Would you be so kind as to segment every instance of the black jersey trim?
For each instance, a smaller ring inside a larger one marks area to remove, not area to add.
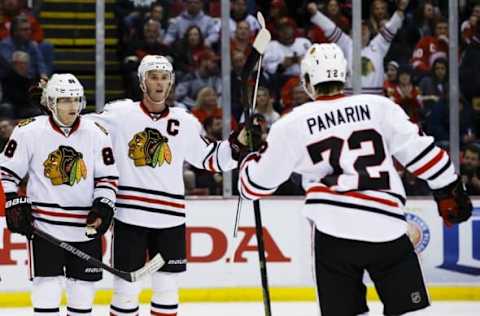
[[[436,173],[429,177],[428,180],[430,181],[434,180],[446,171],[451,165],[451,161],[449,158],[448,160],[443,167],[439,169]]]
[[[218,146],[216,142],[215,143],[211,143],[213,144],[212,148],[208,154],[206,156],[202,163],[202,167],[203,166],[205,170],[209,170],[205,164],[208,159],[214,152],[217,147]],[[212,171],[214,171],[213,169]]]
[[[267,188],[260,185],[251,180],[248,169],[248,166],[246,166],[245,171],[245,175],[246,173],[248,183],[253,187],[258,190],[265,191],[271,191],[276,189],[274,188]]]
[[[60,308],[40,308],[34,307],[33,310],[36,313],[58,313],[60,312]]]
[[[216,160],[219,171],[223,173],[223,170],[220,165],[219,156],[220,147],[222,143],[220,143],[222,142],[218,143],[218,147],[216,153]]]
[[[48,223],[48,224],[64,226],[79,227],[85,227],[86,225],[86,223],[78,223],[66,222],[49,220],[42,217],[33,216],[34,218],[34,220],[36,220]]]
[[[88,309],[80,309],[67,306],[67,311],[81,314],[87,314],[92,312],[92,308]]]
[[[404,206],[406,203],[406,198],[403,196],[399,194],[387,191],[376,191],[379,192],[384,193],[389,195],[395,198],[397,198]]]
[[[152,300],[151,305],[151,306],[158,309],[173,310],[177,309],[178,308],[178,304],[167,305],[154,303]]]
[[[154,195],[165,196],[171,198],[183,200],[185,199],[184,195],[181,195],[158,191],[148,189],[140,188],[129,186],[120,186],[118,187],[119,191],[129,191],[145,193]]]
[[[10,175],[14,177],[20,181],[22,181],[22,178],[18,176],[15,172],[7,168],[2,166],[1,168],[0,166],[0,170],[4,171]]]
[[[117,176],[106,176],[102,177],[98,177],[94,178],[94,181],[99,181],[104,179],[113,180],[117,180],[120,178]]]
[[[435,147],[434,143],[432,142],[428,147],[424,149],[424,150],[405,166],[407,168],[416,163],[422,159],[432,151]]]
[[[117,203],[114,205],[118,208],[125,208],[138,210],[150,212],[154,213],[158,213],[168,215],[180,217],[186,217],[186,213],[177,212],[169,210],[152,208],[143,206],[126,204],[124,203]]]
[[[138,306],[134,308],[128,309],[120,308],[116,306],[112,305],[110,305],[110,308],[115,311],[117,312],[129,314],[127,313],[134,313],[139,311],[139,307]]]
[[[111,187],[104,185],[98,185],[94,187],[96,188],[94,189],[108,189],[115,193],[116,195],[117,191],[117,190]]]
[[[90,206],[62,206],[58,204],[54,203],[33,202],[32,202],[32,206],[36,206],[52,208],[58,208],[58,209],[75,211],[84,210],[91,210],[92,207]]]
[[[384,215],[392,217],[406,221],[405,216],[380,209],[368,206],[350,203],[335,201],[324,199],[307,199],[306,201],[305,199],[305,204],[324,204],[347,208],[356,209]]]

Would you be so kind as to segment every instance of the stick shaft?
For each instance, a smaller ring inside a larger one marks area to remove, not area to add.
[[[265,251],[263,233],[263,229],[261,217],[260,206],[260,202],[257,200],[253,202],[254,206],[255,222],[256,234],[258,249],[260,268],[263,298],[265,313],[266,316],[271,316],[271,303],[267,272],[267,264],[265,255]]]

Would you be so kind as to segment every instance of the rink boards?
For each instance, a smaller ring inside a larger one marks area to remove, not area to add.
[[[181,297],[183,301],[226,301],[239,300],[252,301],[261,299],[260,282],[252,204],[244,201],[238,237],[233,239],[233,230],[237,199],[190,199],[188,203],[187,230],[187,242],[188,270],[181,278]],[[407,202],[409,233],[419,255],[430,290],[433,299],[443,299],[480,300],[480,200],[473,201],[476,208],[471,219],[458,227],[448,228],[443,226],[434,202],[429,199],[418,199]],[[302,199],[272,199],[261,202],[269,280],[273,300],[314,300],[311,258],[311,227],[301,214]],[[11,233],[5,228],[5,219],[0,218],[0,306],[20,306],[29,304],[28,292],[29,288],[27,251],[24,237]],[[108,303],[111,295],[112,277],[106,272],[102,281],[98,283],[97,303]],[[106,236],[104,260],[110,262],[110,236]],[[150,294],[148,290],[143,293],[143,301],[147,301]],[[375,291],[369,291],[369,299],[376,299]],[[149,288],[149,280],[145,279],[145,288]]]

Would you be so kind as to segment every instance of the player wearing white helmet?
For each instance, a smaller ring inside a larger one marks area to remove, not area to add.
[[[61,127],[67,128],[71,127],[84,108],[86,104],[83,87],[75,76],[71,74],[53,74],[49,81],[47,82],[42,99],[43,106],[46,106],[56,124]]]
[[[43,91],[43,103],[49,113],[45,116],[40,116],[20,121],[14,130],[0,158],[1,179],[6,195],[6,216],[8,228],[13,232],[25,235],[29,240],[28,244],[30,276],[33,282],[31,298],[35,316],[43,315],[48,316],[60,315],[59,305],[61,300],[63,284],[66,283],[68,316],[92,315],[92,305],[95,292],[94,283],[102,278],[102,271],[41,238],[32,238],[32,226],[70,244],[97,259],[102,259],[101,236],[108,230],[112,221],[117,188],[118,174],[113,156],[111,140],[105,129],[96,123],[81,118],[80,113],[85,106],[84,90],[77,78],[71,74],[53,74]],[[17,196],[18,183],[27,175],[29,176],[27,187],[28,198]]]
[[[237,167],[237,162],[231,157],[239,147],[231,149],[229,141],[210,142],[201,135],[202,127],[198,120],[184,109],[168,107],[165,103],[174,83],[174,76],[172,64],[163,56],[146,55],[138,67],[138,75],[143,96],[142,101],[121,100],[106,105],[103,113],[90,116],[94,119],[104,123],[111,134],[120,175],[113,235],[113,263],[115,268],[127,271],[137,270],[146,264],[146,252],[151,259],[159,252],[167,263],[152,275],[153,294],[151,304],[151,315],[176,315],[178,307],[178,287],[177,280],[180,273],[186,270],[185,218],[186,212],[183,177],[183,166],[185,161],[199,168],[215,172],[220,172]],[[139,295],[143,285],[142,281],[130,283],[114,277],[114,290],[110,313],[117,316],[138,315],[139,307]]]
[[[403,185],[394,165],[394,158],[410,172],[428,182],[438,206],[438,212],[447,226],[468,220],[471,214],[472,205],[445,151],[434,145],[434,139],[421,133],[416,125],[411,122],[400,106],[385,97],[370,95],[345,96],[343,92],[348,65],[340,48],[335,44],[314,44],[308,50],[301,63],[301,76],[306,91],[313,101],[296,108],[273,124],[267,138],[267,145],[262,152],[249,155],[241,164],[239,190],[243,197],[254,200],[270,194],[295,171],[311,181],[305,181],[306,198],[303,213],[315,228],[314,249],[318,301],[322,316],[357,315],[367,313],[366,288],[362,281],[364,273],[368,272],[384,305],[384,315],[399,315],[424,308],[430,304],[418,260],[411,243],[406,234],[405,205],[406,199]]]

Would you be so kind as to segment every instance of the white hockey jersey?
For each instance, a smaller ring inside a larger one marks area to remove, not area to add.
[[[105,197],[115,202],[118,180],[118,174],[112,152],[112,142],[105,129],[97,123],[81,118],[76,121],[67,137],[48,116],[39,116],[20,122],[14,130],[0,158],[0,166],[3,186],[6,193],[17,192],[17,188],[21,180],[28,174],[27,195],[32,200],[32,212],[35,226],[53,236],[64,241],[86,241],[90,239],[85,236],[85,228],[87,215],[91,208],[93,200],[98,197]]]
[[[263,66],[266,71],[270,74],[275,74],[277,71],[279,65],[283,62],[285,58],[297,56],[299,61],[302,59],[305,54],[312,44],[308,39],[301,37],[297,37],[291,45],[287,46],[278,41],[274,40],[270,42],[266,48],[263,60]],[[298,62],[285,69],[284,75],[295,76],[300,76],[300,63]]]
[[[258,199],[273,193],[280,184],[289,178],[292,171],[315,180],[306,187],[306,198],[303,210],[305,216],[314,222],[318,230],[336,237],[377,242],[393,240],[406,232],[407,227],[404,215],[405,193],[401,180],[395,168],[392,156],[416,176],[427,181],[431,189],[445,187],[456,179],[453,166],[446,152],[435,145],[432,137],[423,135],[415,124],[411,122],[400,106],[385,97],[372,95],[326,97],[300,106],[273,124],[267,138],[268,145],[262,154],[253,153],[241,164],[239,190],[246,199]]]
[[[395,12],[390,19],[374,38],[369,42],[368,46],[364,47],[361,52],[361,60],[362,74],[361,78],[362,84],[362,93],[383,95],[384,73],[384,58],[396,33],[403,23],[403,16]],[[351,82],[352,64],[352,56],[353,46],[352,39],[338,27],[327,17],[320,12],[311,17],[311,22],[321,28],[327,36],[327,40],[332,43],[336,43],[341,48],[350,67],[347,78],[346,93],[352,94]]]
[[[186,208],[184,193],[183,170],[184,160],[198,168],[216,172],[232,169],[237,166],[237,162],[231,158],[231,151],[228,141],[211,143],[201,136],[202,127],[199,121],[184,109],[176,108],[167,108],[163,113],[155,114],[149,113],[142,103],[129,100],[121,100],[106,105],[103,113],[88,115],[92,119],[97,120],[107,127],[112,136],[113,146],[118,169],[120,174],[115,217],[119,220],[133,225],[154,228],[161,228],[177,226],[185,223]]]

